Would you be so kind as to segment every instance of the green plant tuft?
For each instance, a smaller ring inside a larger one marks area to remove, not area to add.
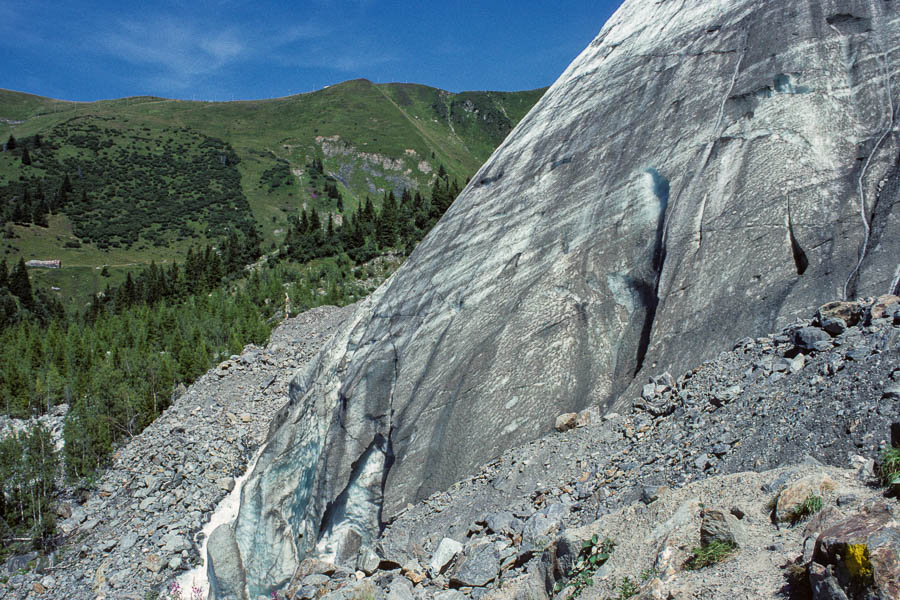
[[[805,518],[815,514],[822,510],[824,506],[823,497],[810,493],[799,506],[793,509],[790,516],[790,520],[793,525]]]
[[[685,564],[686,570],[698,570],[722,561],[737,549],[733,543],[717,541],[710,542],[710,544],[692,549],[692,556]]]
[[[900,448],[891,447],[885,449],[882,453],[880,463],[876,473],[882,486],[887,487],[894,483],[900,476]]]
[[[617,600],[627,600],[638,594],[639,590],[639,586],[627,576],[624,577],[616,588],[618,592]]]
[[[585,588],[593,583],[593,575],[600,567],[608,561],[615,546],[614,542],[608,538],[602,540],[595,534],[590,539],[582,541],[582,548],[573,566],[569,571],[567,581],[559,581],[554,586],[554,592],[558,593],[567,587],[573,587],[571,599],[577,598]]]

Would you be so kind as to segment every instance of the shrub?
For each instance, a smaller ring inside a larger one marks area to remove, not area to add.
[[[573,567],[569,570],[567,582],[560,581],[555,584],[554,591],[558,592],[567,587],[572,587],[573,591],[569,597],[573,599],[578,597],[584,589],[593,583],[592,576],[609,558],[615,546],[614,542],[608,537],[601,541],[599,536],[595,534],[588,540],[583,540],[581,549]]]

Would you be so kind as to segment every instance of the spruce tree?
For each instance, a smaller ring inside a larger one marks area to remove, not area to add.
[[[298,227],[298,232],[301,234],[306,234],[309,230],[309,221],[307,213],[304,207],[302,211]]]
[[[310,233],[315,234],[321,232],[321,221],[318,213],[316,209],[312,209],[309,220],[309,229]]]
[[[8,281],[9,273],[5,257],[0,262],[0,287],[8,287]]]
[[[392,247],[396,244],[398,227],[397,220],[397,209],[396,200],[393,192],[390,192],[385,199],[380,217],[378,220],[377,233],[377,243],[380,248]]]
[[[11,134],[10,133],[6,146],[7,151],[15,150],[16,146],[16,141],[13,135]]]
[[[25,307],[31,309],[34,304],[32,290],[26,266],[23,258],[20,258],[19,262],[13,269],[8,278],[9,281],[8,286],[11,293],[18,297]]]
[[[28,151],[27,147],[23,147],[23,152],[21,158],[21,164],[27,166],[32,164],[31,158]]]

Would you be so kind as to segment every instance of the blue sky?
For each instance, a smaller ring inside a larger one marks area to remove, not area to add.
[[[186,99],[220,100],[269,98],[310,91],[360,76],[378,82],[398,81],[421,83],[453,91],[530,89],[549,85],[595,36],[621,0],[424,1],[338,0],[275,1],[271,0],[145,0],[139,3],[126,0],[0,0],[0,87],[63,99],[84,101],[146,94]]]

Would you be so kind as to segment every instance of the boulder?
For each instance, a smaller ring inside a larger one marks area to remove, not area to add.
[[[496,578],[500,570],[500,560],[499,553],[493,543],[483,543],[465,548],[461,558],[451,573],[450,578],[451,585],[476,587],[485,586]]]
[[[578,413],[571,412],[559,415],[556,419],[555,426],[556,431],[563,432],[573,429],[577,426],[578,418]]]
[[[892,507],[884,503],[865,507],[857,513],[823,531],[818,537],[814,554],[814,562],[828,570],[829,578],[836,580],[844,591],[861,587],[872,593],[875,598],[900,598],[900,525],[897,521]],[[822,568],[816,567],[817,572],[822,572]]]
[[[827,475],[823,473],[814,473],[791,483],[782,489],[778,495],[775,510],[775,519],[780,522],[790,522],[795,519],[796,511],[808,497],[813,496],[825,497],[827,493],[833,491],[836,487],[836,483]]]
[[[443,538],[437,548],[429,565],[432,576],[440,575],[463,549],[462,544],[450,538]]]
[[[900,297],[892,294],[879,296],[869,309],[869,315],[871,319],[892,318],[895,313],[900,307]]]
[[[215,599],[234,598],[238,600],[248,600],[245,579],[245,574],[239,550],[231,524],[223,524],[216,528],[209,537],[207,548],[207,568],[209,577],[211,598]]]
[[[848,327],[854,326],[860,321],[862,313],[862,308],[857,302],[837,301],[826,303],[817,310],[817,319],[820,325],[824,325],[825,321],[829,319],[839,319]]]
[[[375,551],[370,546],[364,546],[360,550],[356,565],[358,569],[367,575],[370,575],[378,570],[381,560]]]
[[[702,512],[700,532],[701,545],[705,546],[715,542],[725,543],[739,548],[747,545],[744,527],[736,517],[724,511],[715,509],[707,509]]]
[[[831,345],[831,337],[825,330],[815,327],[803,327],[796,330],[792,333],[792,341],[797,348],[807,351],[820,350],[828,349]]]

